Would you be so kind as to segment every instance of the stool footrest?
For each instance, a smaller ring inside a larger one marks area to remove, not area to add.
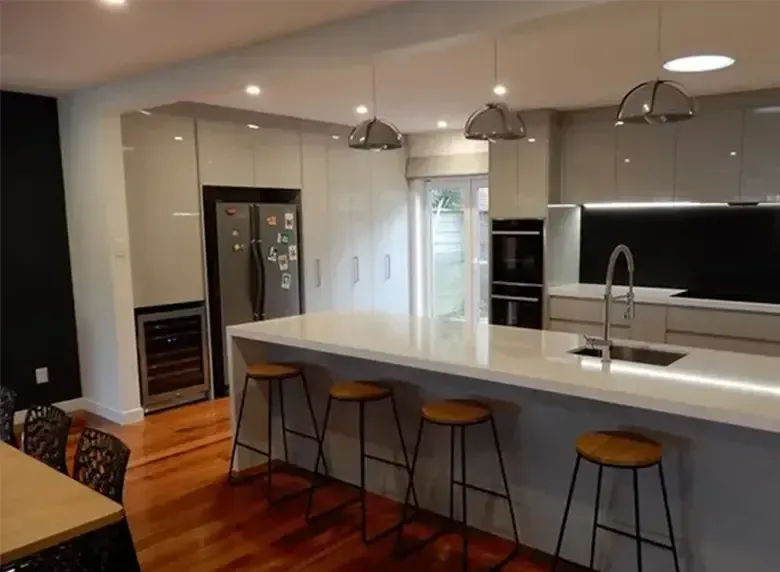
[[[365,458],[391,466],[401,469],[405,470],[407,469],[406,465],[380,457],[376,456],[366,453]]]
[[[236,441],[236,446],[239,446],[252,451],[258,454],[262,455],[266,457],[269,457],[268,453],[257,448],[253,446],[243,443],[239,441]]]
[[[480,487],[476,485],[465,483],[461,481],[454,480],[453,484],[464,487],[468,489],[473,490],[487,494],[498,498],[507,499],[507,495],[491,490]]]
[[[662,549],[673,550],[671,545],[662,543],[654,540],[643,537],[637,537],[637,535],[617,529],[613,527],[599,523],[595,524],[599,528],[617,535],[641,541],[641,542],[655,546]]]
[[[298,431],[293,429],[284,428],[283,430],[289,434],[290,434],[306,439],[317,442],[317,438],[315,436],[301,432]]]

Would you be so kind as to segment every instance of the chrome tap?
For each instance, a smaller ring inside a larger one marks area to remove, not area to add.
[[[635,266],[632,252],[626,245],[620,244],[612,252],[608,263],[604,299],[604,312],[603,339],[585,337],[589,346],[601,348],[602,352],[602,359],[609,362],[611,358],[610,351],[613,344],[611,337],[611,307],[613,301],[626,299],[626,306],[624,315],[627,320],[632,320],[634,316],[634,276]],[[616,262],[622,253],[625,257],[629,276],[628,292],[624,295],[613,297],[612,290]]]

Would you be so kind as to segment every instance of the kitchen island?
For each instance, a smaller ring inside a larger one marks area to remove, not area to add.
[[[553,551],[574,457],[574,441],[581,432],[628,427],[645,432],[665,444],[665,465],[676,531],[684,567],[687,572],[775,572],[780,561],[780,492],[780,358],[696,349],[659,346],[687,354],[670,366],[662,367],[571,355],[570,351],[585,344],[582,335],[481,325],[474,330],[461,322],[350,312],[328,312],[229,327],[228,357],[233,420],[236,416],[246,365],[260,360],[304,363],[319,415],[331,380],[363,379],[393,381],[408,442],[413,442],[422,402],[435,397],[471,397],[485,400],[493,405],[518,516],[522,543],[549,553]],[[443,513],[447,510],[445,434],[430,430],[422,445],[417,484],[423,506]],[[356,483],[358,471],[355,411],[335,409],[326,449],[332,472],[337,478]],[[563,557],[580,563],[587,562],[595,487],[595,469],[583,472],[575,495]],[[601,516],[617,528],[630,530],[633,519],[629,475],[606,473]],[[470,475],[479,486],[497,489],[500,478],[486,428],[474,430],[468,442]],[[643,533],[662,541],[665,528],[657,479],[640,477]],[[241,439],[264,447],[267,406],[263,387],[254,386],[249,389]],[[510,535],[507,515],[493,500],[473,493],[469,500],[470,523],[505,537]],[[391,437],[391,412],[378,405],[369,412],[369,452],[398,458],[400,450]],[[634,567],[633,542],[601,534],[599,570],[629,571]],[[404,479],[390,468],[370,465],[368,488],[395,499],[403,495]],[[297,430],[310,431],[302,397],[292,383],[287,403],[288,423]],[[665,572],[671,569],[669,553],[647,549],[645,571]],[[309,443],[295,441],[290,461],[311,469],[315,448]],[[251,451],[239,451],[237,469],[246,469],[266,461]]]

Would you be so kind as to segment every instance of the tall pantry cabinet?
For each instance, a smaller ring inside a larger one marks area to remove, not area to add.
[[[374,153],[349,149],[343,140],[335,140],[330,136],[304,134],[302,139],[302,209],[303,213],[305,306],[307,312],[330,309],[341,310],[374,310],[382,312],[405,313],[409,311],[409,260],[408,187],[405,177],[405,157],[402,151]]]

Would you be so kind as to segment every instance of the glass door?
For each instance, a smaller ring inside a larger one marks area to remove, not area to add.
[[[433,179],[426,181],[424,192],[425,205],[427,286],[428,314],[433,317],[465,320],[471,323],[487,321],[489,300],[488,246],[489,241],[488,194],[487,178],[474,178]]]

